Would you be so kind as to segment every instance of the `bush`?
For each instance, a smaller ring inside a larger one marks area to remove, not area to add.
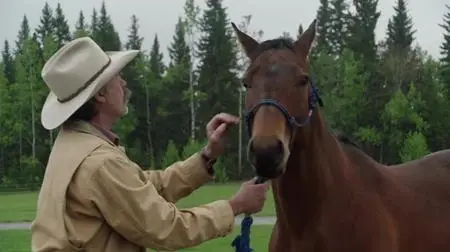
[[[217,161],[214,166],[215,174],[215,182],[224,183],[229,181],[229,178],[227,172],[226,166],[223,157],[219,157]]]
[[[162,169],[164,169],[169,166],[176,162],[180,161],[180,156],[177,148],[172,140],[171,139],[168,143],[166,151],[161,163]]]
[[[409,133],[406,139],[405,140],[402,148],[399,155],[400,155],[402,162],[405,162],[417,159],[422,157],[430,153],[430,152],[427,145],[426,140],[423,134],[419,132],[412,132],[414,133]]]
[[[206,140],[201,141],[193,140],[189,140],[189,141],[185,147],[183,148],[181,156],[182,159],[186,159],[195,153],[199,151],[207,144]],[[214,166],[215,170],[215,182],[217,182],[221,183],[229,181],[229,177],[228,176],[224,158],[222,155],[217,161]]]
[[[195,140],[190,139],[188,143],[184,147],[182,151],[181,157],[182,159],[186,159],[195,153],[199,151],[206,145],[206,141],[205,140],[201,141]]]

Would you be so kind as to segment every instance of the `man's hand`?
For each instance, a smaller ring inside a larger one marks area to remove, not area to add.
[[[214,116],[209,122],[206,127],[206,131],[208,140],[208,144],[204,149],[204,154],[212,159],[218,158],[222,154],[224,150],[224,139],[226,135],[226,131],[230,124],[239,124],[239,118],[235,116],[225,113],[221,113]]]
[[[267,182],[260,184],[255,184],[256,178],[249,181],[244,182],[239,190],[229,201],[231,207],[235,215],[236,216],[243,213],[247,214],[251,214],[256,213],[261,211],[264,205],[266,198],[267,191],[269,187],[269,183]]]

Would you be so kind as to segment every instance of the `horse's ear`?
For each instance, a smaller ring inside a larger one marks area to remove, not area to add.
[[[312,44],[314,42],[316,35],[316,19],[314,19],[312,23],[310,25],[305,32],[303,32],[299,39],[296,41],[294,46],[296,50],[302,58],[307,58],[311,50]]]
[[[237,37],[247,56],[247,57],[251,57],[250,56],[259,45],[259,43],[251,37],[238,29],[235,23],[231,22],[231,24],[234,30],[237,35]]]

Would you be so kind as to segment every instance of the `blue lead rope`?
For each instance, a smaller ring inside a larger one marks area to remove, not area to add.
[[[253,223],[253,219],[251,215],[246,215],[241,222],[241,233],[232,241],[231,245],[235,248],[235,252],[252,252],[253,250],[250,246],[250,236],[251,226]],[[266,179],[258,177],[254,184],[257,184],[263,183],[267,180]]]
[[[251,215],[246,215],[248,216],[245,216],[241,223],[241,234],[236,237],[232,242],[232,246],[235,247],[235,252],[252,252],[253,250],[250,246],[250,232],[251,226],[253,222],[253,217],[252,219]]]

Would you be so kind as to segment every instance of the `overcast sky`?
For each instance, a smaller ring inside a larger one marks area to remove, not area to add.
[[[178,16],[183,14],[183,8],[184,0],[106,0],[107,10],[111,17],[116,28],[120,34],[123,43],[126,39],[131,15],[136,14],[139,19],[140,33],[144,38],[143,49],[149,50],[155,33],[158,34],[164,55],[167,59],[166,49],[173,35]],[[224,0],[223,4],[228,8],[228,13],[231,21],[238,23],[242,20],[243,15],[252,14],[253,16],[250,28],[256,30],[261,28],[264,32],[264,39],[280,36],[284,30],[294,35],[300,22],[306,28],[315,16],[319,5],[319,0]],[[445,11],[445,3],[449,0],[407,0],[408,6],[413,19],[415,29],[417,29],[416,40],[422,47],[435,57],[439,55],[439,47],[443,39],[443,29],[438,26],[442,22]],[[38,24],[45,0],[0,0],[0,38],[3,42],[7,38],[11,43],[16,39],[22,17],[26,14],[33,30]],[[89,23],[93,7],[100,9],[102,0],[47,0],[51,7],[55,9],[58,2],[60,2],[72,30],[78,17],[79,11],[82,9]],[[377,41],[385,36],[387,22],[393,13],[394,0],[379,0],[378,9],[382,12],[376,30]],[[204,0],[196,0],[200,7],[204,7]]]

